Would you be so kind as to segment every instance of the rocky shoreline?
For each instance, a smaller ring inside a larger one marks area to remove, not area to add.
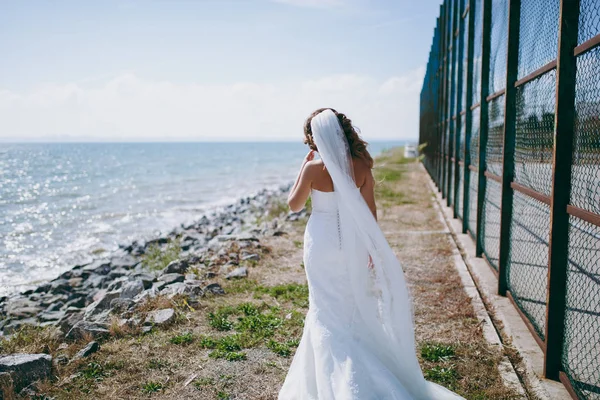
[[[27,326],[57,327],[67,341],[100,336],[108,334],[110,322],[114,323],[116,317],[119,324],[139,327],[143,330],[150,330],[154,326],[169,322],[173,316],[172,312],[148,314],[142,321],[131,312],[145,299],[161,295],[167,296],[186,295],[191,303],[209,292],[219,295],[223,290],[218,283],[211,283],[216,277],[235,278],[248,276],[247,267],[240,264],[259,261],[260,255],[260,237],[266,235],[282,235],[277,218],[265,223],[265,216],[274,209],[281,213],[290,184],[275,190],[263,190],[253,196],[243,198],[218,211],[203,216],[194,223],[179,226],[165,235],[146,241],[135,241],[127,245],[121,245],[116,252],[86,264],[75,266],[52,281],[43,284],[32,290],[0,298],[0,337],[10,335]],[[171,261],[164,269],[155,270],[146,262],[152,252],[163,252],[170,247],[177,247],[177,259]],[[295,220],[306,212],[295,214],[291,213],[284,216],[288,220]]]

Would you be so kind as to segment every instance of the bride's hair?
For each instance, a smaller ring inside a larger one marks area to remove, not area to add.
[[[318,151],[317,147],[314,142],[311,127],[311,122],[314,117],[325,110],[331,110],[337,117],[347,140],[352,158],[365,160],[371,169],[373,166],[373,160],[367,149],[368,143],[360,137],[358,129],[352,125],[352,121],[345,115],[331,108],[320,108],[313,112],[307,119],[304,125],[304,143],[308,145],[311,150]]]

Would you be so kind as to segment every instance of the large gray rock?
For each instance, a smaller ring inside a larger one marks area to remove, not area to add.
[[[81,312],[76,312],[69,314],[67,317],[60,321],[59,326],[61,330],[63,333],[67,333],[79,322],[83,320],[83,313]]]
[[[159,325],[157,326],[165,325],[169,324],[174,321],[175,313],[173,309],[169,308],[168,309],[164,309],[152,311],[148,313],[144,324],[155,325]]]
[[[6,372],[10,374],[13,383],[14,389],[17,392],[34,382],[49,378],[51,374],[52,362],[52,356],[45,354],[14,354],[0,357],[0,373]]]
[[[179,282],[165,287],[161,292],[161,294],[169,295],[186,294],[192,297],[199,297],[203,295],[202,281],[188,281],[183,283]]]
[[[100,349],[100,346],[98,342],[94,341],[93,341],[89,343],[75,355],[73,359],[75,360],[85,358],[96,352]]]
[[[132,299],[128,298],[117,298],[112,300],[110,304],[110,308],[112,312],[124,312],[129,310],[135,303]]]
[[[165,274],[159,277],[158,280],[165,283],[167,285],[168,285],[179,282],[183,282],[185,278],[184,275],[176,273],[168,273],[170,274]]]
[[[106,275],[110,272],[111,268],[109,260],[97,260],[85,266],[81,269],[85,272],[102,275]]]
[[[144,289],[148,289],[152,287],[153,283],[155,280],[155,276],[151,274],[145,273],[137,273],[132,276],[133,279],[141,280],[144,286]]]
[[[35,318],[24,318],[26,319],[12,320],[4,325],[2,329],[5,335],[9,335],[14,333],[26,326],[37,326],[39,321]]]
[[[95,301],[87,307],[84,315],[84,319],[90,319],[94,316],[101,313],[106,310],[110,309],[110,302],[114,299],[120,297],[120,291],[114,291],[110,292],[102,293],[96,301]]]
[[[34,317],[35,316],[42,311],[41,307],[37,303],[25,298],[15,298],[9,300],[5,306],[6,313],[9,317],[22,318]]]
[[[222,295],[226,294],[223,288],[217,283],[212,283],[203,288],[204,293],[205,292],[210,293],[217,295]]]
[[[38,317],[42,322],[53,321],[58,321],[62,320],[65,316],[66,315],[65,311],[47,311],[40,313]]]
[[[185,273],[189,267],[188,262],[185,260],[175,260],[171,262],[167,265],[167,267],[161,272],[164,274],[170,274],[174,273],[181,274],[185,274]]]
[[[110,333],[109,332],[105,325],[82,320],[75,324],[67,334],[65,338],[68,340],[78,340],[88,336],[95,338],[106,336]]]
[[[129,270],[135,267],[140,261],[133,257],[129,255],[125,255],[111,259],[111,265],[115,268],[121,268]]]
[[[142,280],[135,280],[127,282],[123,287],[119,298],[127,299],[131,299],[133,298],[145,290],[145,286]]]
[[[260,260],[260,256],[257,254],[250,254],[243,256],[241,260],[244,261],[258,261]]]
[[[248,271],[246,267],[238,267],[226,275],[225,279],[239,278],[243,278],[247,277],[248,273]]]

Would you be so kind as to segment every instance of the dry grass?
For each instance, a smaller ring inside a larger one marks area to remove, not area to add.
[[[307,309],[304,271],[302,267],[302,247],[305,220],[285,224],[286,236],[261,238],[261,261],[249,264],[249,279],[231,281],[215,278],[227,292],[226,296],[207,295],[191,306],[184,297],[157,297],[147,302],[140,310],[142,314],[155,309],[173,307],[178,311],[174,325],[144,335],[119,325],[116,319],[111,325],[112,336],[104,341],[100,351],[89,358],[56,367],[56,380],[41,383],[42,392],[57,399],[276,399],[302,330],[303,319]],[[509,399],[513,395],[503,387],[496,367],[500,355],[487,345],[451,259],[453,247],[432,205],[432,197],[425,183],[425,174],[418,164],[402,159],[400,149],[385,154],[377,163],[378,197],[380,223],[403,264],[414,299],[416,332],[422,366],[427,377],[457,391],[469,399]],[[64,354],[70,357],[83,346],[84,341],[64,347],[45,329],[22,334],[19,340],[1,343],[2,351],[45,351],[55,356]],[[280,205],[275,205],[267,216],[281,213]]]
[[[417,342],[421,364],[427,379],[437,382],[459,393],[468,399],[514,399],[517,395],[504,387],[497,366],[502,356],[498,350],[489,346],[483,337],[481,328],[472,308],[470,298],[463,289],[460,278],[453,264],[453,244],[433,205],[433,198],[426,182],[425,172],[419,164],[406,163],[401,154],[397,152],[387,157],[387,169],[399,168],[402,172],[395,181],[389,179],[385,183],[394,190],[403,192],[404,204],[388,206],[380,215],[380,224],[402,263],[413,298]],[[394,166],[394,156],[399,162]]]

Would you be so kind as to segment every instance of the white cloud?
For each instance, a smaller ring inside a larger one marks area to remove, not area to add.
[[[421,68],[402,75],[380,81],[368,76],[348,74],[325,77],[320,79],[284,84],[262,84],[243,82],[227,85],[176,84],[171,82],[144,80],[133,74],[124,74],[100,85],[90,86],[81,84],[45,85],[28,92],[0,91],[0,141],[59,140],[108,141],[179,140],[291,140],[302,135],[303,120],[315,109],[321,107],[333,107],[348,114],[361,129],[366,138],[416,138],[418,130],[418,104],[423,72]]]

